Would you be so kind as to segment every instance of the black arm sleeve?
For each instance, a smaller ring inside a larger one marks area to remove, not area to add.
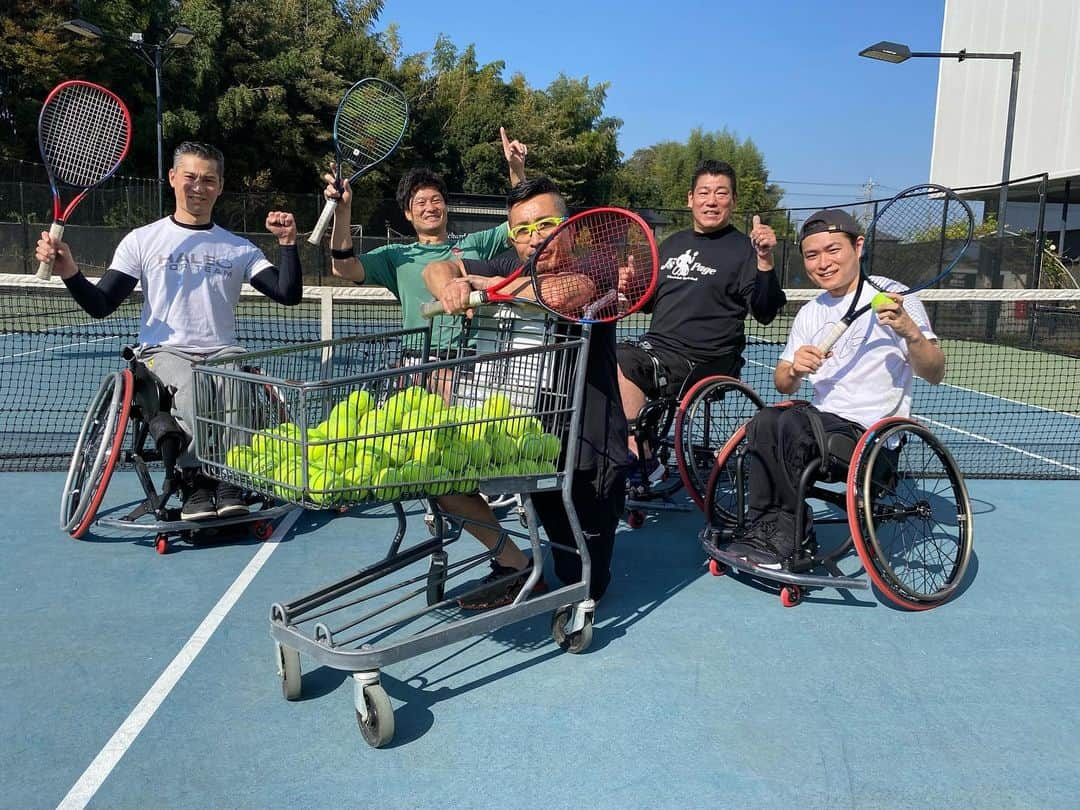
[[[757,270],[753,288],[749,297],[749,304],[752,315],[759,322],[766,325],[772,322],[787,301],[785,293],[781,287],[776,270],[765,272]]]
[[[72,297],[81,308],[94,318],[101,319],[113,313],[135,288],[138,279],[111,268],[95,285],[80,272],[63,280]]]
[[[514,253],[507,251],[488,260],[461,259],[467,274],[491,277],[496,276],[509,276],[521,266],[522,262]]]
[[[281,245],[280,267],[267,267],[252,276],[251,283],[254,288],[276,302],[288,306],[298,305],[302,299],[302,274],[297,245]]]

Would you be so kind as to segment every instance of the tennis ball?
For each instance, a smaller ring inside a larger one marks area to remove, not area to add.
[[[512,409],[512,405],[511,401],[507,395],[500,393],[493,393],[484,402],[481,408],[483,416],[488,419],[496,419],[510,415]]]
[[[441,451],[439,446],[431,432],[423,432],[425,433],[416,434],[418,438],[414,441],[410,457],[410,459],[429,465],[437,462]]]
[[[877,292],[871,300],[871,305],[874,311],[878,311],[881,307],[892,303],[894,301],[890,296],[883,292]]]
[[[392,425],[395,428],[400,425],[406,413],[411,409],[410,404],[404,393],[399,393],[390,397],[380,410],[384,414],[388,424]]]
[[[417,408],[420,403],[428,396],[428,392],[421,386],[410,386],[400,393],[410,410]]]
[[[329,438],[328,431],[328,423],[325,420],[317,425],[308,429],[307,434],[308,441],[323,441]]]
[[[468,409],[461,421],[467,422],[458,428],[458,435],[461,441],[467,442],[471,440],[484,439],[488,433],[491,426],[490,422],[484,421],[484,416],[481,408]]]
[[[309,469],[308,484],[308,492],[309,498],[314,504],[324,505],[339,499],[339,494],[333,490],[341,488],[342,481],[332,472],[315,468]]]
[[[355,424],[359,419],[361,412],[347,399],[341,401],[332,408],[326,420],[329,423],[344,419],[349,421]]]
[[[534,417],[525,415],[521,412],[515,412],[511,415],[515,418],[509,419],[501,423],[502,429],[509,435],[515,438],[519,437],[527,433],[543,433],[543,428],[539,420]]]
[[[303,433],[298,425],[290,422],[286,422],[280,424],[270,432],[294,439],[299,440]]]
[[[428,479],[428,467],[417,462],[413,461],[407,461],[398,470],[399,477],[403,484],[402,491],[403,494],[414,494],[418,493],[423,489],[419,485],[419,483]]]
[[[250,447],[246,445],[236,445],[228,450],[225,461],[228,466],[241,471],[250,471],[253,464],[257,456],[256,452]]]
[[[457,484],[456,477],[451,471],[444,467],[436,464],[437,465],[430,465],[426,467],[426,479],[431,482],[428,488],[430,494],[436,496],[449,494]]]
[[[455,445],[443,449],[440,454],[439,459],[440,464],[450,470],[455,472],[459,472],[467,466],[469,461],[469,457],[467,452],[463,447]]]
[[[504,433],[496,432],[490,438],[490,443],[493,459],[496,465],[502,465],[508,463],[517,459],[518,451],[517,445],[513,438]]]
[[[353,466],[354,460],[359,450],[359,441],[340,441],[327,446],[324,468],[339,474],[346,468]]]
[[[486,441],[479,439],[475,439],[465,442],[463,447],[470,466],[479,468],[487,465],[491,462],[492,452],[490,445]]]
[[[366,390],[360,390],[351,393],[344,401],[348,403],[355,409],[358,417],[371,410],[374,405],[374,400],[370,393]]]
[[[344,410],[338,411],[336,407],[327,420],[327,432],[328,438],[335,439],[340,439],[351,438],[357,435],[358,425],[358,421],[349,410]]]
[[[518,454],[522,460],[535,461],[542,458],[544,450],[544,441],[541,434],[537,433],[526,433],[517,439]]]
[[[559,457],[562,447],[562,443],[558,437],[549,433],[542,433],[540,436],[542,444],[541,459],[548,462],[555,463]]]
[[[378,499],[388,501],[395,501],[400,499],[402,495],[402,489],[400,485],[400,474],[396,468],[389,467],[383,469],[378,472],[372,482],[373,492]]]
[[[269,475],[275,481],[274,492],[284,500],[299,500],[304,476],[304,469],[301,461],[296,458],[290,458],[277,465]]]

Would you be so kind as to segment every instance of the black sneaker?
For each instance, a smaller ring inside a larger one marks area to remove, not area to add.
[[[216,489],[216,516],[222,518],[238,516],[248,514],[250,508],[244,499],[242,490],[237,486],[224,482],[219,482]]]
[[[531,566],[520,570],[501,565],[494,561],[490,561],[492,572],[475,584],[478,590],[472,590],[466,595],[457,600],[459,607],[465,610],[486,610],[511,604],[522,589],[531,571]],[[530,592],[534,595],[545,593],[548,589],[542,575]]]
[[[199,521],[217,517],[217,512],[215,508],[212,493],[208,488],[198,487],[193,490],[185,499],[181,508],[180,516],[182,520]]]
[[[650,457],[642,462],[632,452],[629,456],[629,465],[627,470],[626,477],[628,487],[635,489],[644,489],[649,485],[658,483],[664,479],[666,472],[665,468],[656,457]]]
[[[795,555],[797,545],[802,546],[813,541],[812,512],[807,508],[804,520],[804,531],[801,544],[796,542],[795,533],[795,516],[782,510],[762,516],[732,542],[725,546],[725,550],[736,555],[755,563],[760,567],[775,570],[782,568],[784,563]]]

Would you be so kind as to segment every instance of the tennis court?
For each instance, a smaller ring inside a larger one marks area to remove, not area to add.
[[[20,294],[22,331],[10,319],[2,331],[2,439],[5,468],[37,471],[0,473],[5,541],[0,547],[0,606],[5,612],[2,721],[11,741],[0,754],[8,806],[176,807],[353,806],[392,807],[755,806],[793,800],[806,807],[1002,807],[1064,805],[1080,787],[1073,686],[1080,615],[1071,584],[1080,561],[1066,507],[1075,498],[1076,480],[1016,480],[1079,477],[1076,355],[946,336],[951,368],[945,385],[916,393],[917,414],[935,427],[968,472],[976,523],[975,556],[960,596],[938,609],[919,614],[896,611],[869,592],[815,591],[795,610],[782,609],[774,595],[731,579],[709,576],[698,541],[698,512],[653,514],[641,530],[620,529],[612,588],[599,607],[593,644],[583,656],[564,653],[552,642],[546,615],[385,668],[381,679],[394,704],[397,732],[388,749],[372,750],[359,738],[349,675],[304,661],[303,700],[283,700],[269,635],[269,608],[372,563],[384,554],[395,524],[388,507],[302,514],[265,544],[243,536],[220,545],[157,556],[150,537],[94,529],[83,542],[70,540],[55,524],[64,466],[92,389],[106,371],[120,367],[119,347],[133,338],[136,310],[97,324]],[[248,343],[325,336],[328,310],[336,334],[395,321],[392,305],[342,305],[311,289],[303,305],[276,318],[255,309],[241,319]],[[1021,323],[1012,304],[1002,305],[999,334],[1076,343],[1074,304],[1059,298],[1030,304]],[[746,377],[764,393],[786,324],[777,322],[751,346]],[[114,476],[103,508],[115,517],[142,497],[135,474],[124,469]],[[956,317],[963,328],[986,329],[985,306]],[[410,505],[409,538],[427,536],[416,504]]]

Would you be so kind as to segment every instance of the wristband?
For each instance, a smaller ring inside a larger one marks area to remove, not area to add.
[[[346,249],[341,250],[333,248],[331,248],[330,252],[333,259],[343,260],[355,257],[355,253],[354,248],[351,246]]]

